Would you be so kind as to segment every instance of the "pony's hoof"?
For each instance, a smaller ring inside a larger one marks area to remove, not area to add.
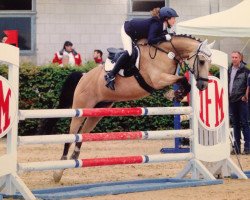
[[[61,180],[64,170],[56,170],[55,172],[54,170],[53,177],[55,182],[57,183]]]
[[[55,182],[57,183],[61,180],[64,170],[56,170],[55,172],[54,170],[53,177]],[[60,160],[67,160],[67,156],[65,156],[63,155]]]
[[[61,160],[67,160],[67,156],[63,156],[62,155]]]
[[[180,90],[176,90],[174,93],[175,96],[174,99],[175,100],[179,102],[181,102],[183,99],[187,94],[184,90],[179,89]]]

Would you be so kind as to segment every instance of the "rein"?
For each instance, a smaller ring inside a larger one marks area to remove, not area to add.
[[[203,81],[207,81],[207,83],[209,79],[201,77],[199,75],[198,65],[199,57],[198,58],[199,53],[203,53],[200,51],[201,45],[201,43],[199,46],[195,54],[188,58],[186,59],[189,60],[195,56],[195,59],[193,65],[193,69],[191,69],[187,63],[185,61],[180,55],[176,49],[172,42],[172,40],[170,40],[170,43],[177,55],[180,59],[179,61],[175,56],[174,59],[178,65],[179,62],[181,68],[184,72],[186,70],[190,71],[195,77],[195,63],[196,61],[196,66],[197,74],[196,81],[202,80]],[[158,50],[168,55],[170,52],[167,51],[155,45],[150,45],[155,48],[155,52],[153,57],[151,54],[149,49],[149,55],[151,59],[154,59],[156,57],[157,51]],[[182,63],[184,63],[184,66],[182,66]]]
[[[155,52],[153,58],[151,55],[149,50],[149,55],[151,59],[154,59],[156,56],[157,50],[158,50],[166,54],[171,53],[155,45],[150,45],[151,48],[151,46],[155,48]],[[180,62],[175,56],[174,59],[177,63],[181,63]],[[174,49],[175,49],[173,45],[172,45]]]
[[[208,82],[209,80],[208,78],[204,78],[199,76],[199,71],[198,69],[199,65],[198,67],[199,58],[198,56],[201,51],[200,52],[201,44],[197,50],[197,52],[193,55],[190,57],[186,59],[189,60],[195,56],[195,59],[193,64],[193,68],[192,70],[186,62],[184,62],[185,67],[194,75],[195,73],[195,61],[196,63],[197,76],[196,81],[200,81],[199,80]]]

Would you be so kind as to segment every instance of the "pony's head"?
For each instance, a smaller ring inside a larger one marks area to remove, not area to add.
[[[167,54],[170,59],[175,59],[176,63],[181,63],[179,62],[184,61],[186,67],[194,76],[197,82],[196,86],[200,90],[205,90],[208,85],[208,77],[209,69],[211,65],[211,49],[215,43],[208,44],[207,40],[201,42],[200,40],[195,38],[190,35],[173,35],[170,41],[163,42],[158,45],[152,45],[156,49],[154,54],[149,53],[152,60],[156,55],[157,50]],[[169,56],[170,52],[172,54]]]
[[[197,84],[196,85],[199,90],[204,90],[207,88],[208,84],[208,77],[209,69],[211,65],[211,54],[212,56],[211,49],[215,42],[208,44],[207,40],[201,42],[195,52],[193,52],[193,55],[189,55],[189,58],[187,59],[189,62],[188,67],[190,72],[194,75],[197,82]]]

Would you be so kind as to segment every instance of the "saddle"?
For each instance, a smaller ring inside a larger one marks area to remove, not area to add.
[[[155,90],[151,86],[147,84],[142,76],[139,71],[140,70],[139,67],[140,51],[138,47],[133,45],[132,54],[130,57],[130,59],[125,65],[119,72],[119,76],[120,75],[124,77],[129,77],[134,76],[140,86],[145,90],[150,93],[151,93]],[[105,66],[104,68],[106,72],[111,71],[115,65],[115,63],[119,57],[122,52],[123,54],[124,50],[123,49],[109,48],[108,49],[109,55],[105,62]]]
[[[134,46],[132,50],[132,54],[130,57],[130,58],[124,67],[119,71],[119,75],[123,76],[124,77],[129,77],[134,75],[134,71],[136,67],[138,71],[139,69],[139,63],[140,51],[138,47],[136,46]],[[123,49],[119,48],[114,48],[112,47],[107,49],[108,53],[109,53],[108,57],[105,62],[105,71],[107,72],[112,70],[116,62],[120,56],[124,51]]]

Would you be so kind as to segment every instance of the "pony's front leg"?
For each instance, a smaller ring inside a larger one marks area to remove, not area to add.
[[[159,75],[161,76],[157,76],[152,80],[153,84],[153,87],[156,89],[161,89],[174,84],[175,83],[176,83],[182,80],[184,78],[181,76],[173,75],[171,74],[163,73],[161,74]]]
[[[157,82],[155,82],[155,85],[160,88],[162,88],[170,85],[177,84],[179,85],[179,89],[175,91],[171,90],[167,91],[164,95],[167,99],[171,100],[176,99],[174,100],[180,101],[190,92],[191,88],[191,87],[186,78],[187,77],[173,75],[169,74],[161,74]]]
[[[175,99],[176,101],[180,101],[190,92],[191,88],[191,86],[188,81],[186,77],[181,78],[183,79],[178,80],[176,84],[180,85],[179,86],[179,87],[175,92],[174,90]]]

